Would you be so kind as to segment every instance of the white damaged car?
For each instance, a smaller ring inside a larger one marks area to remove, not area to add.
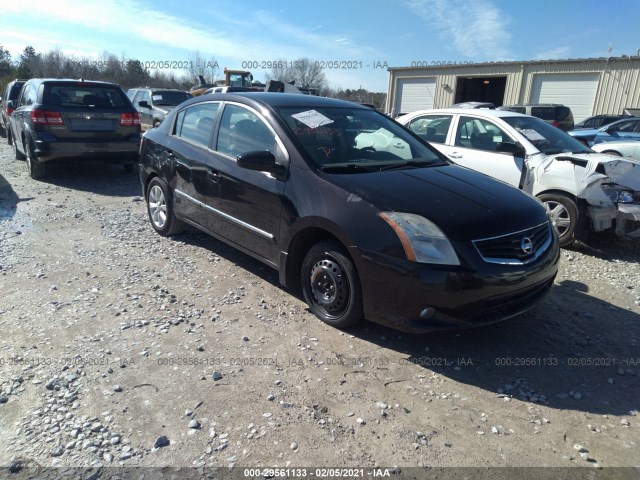
[[[617,234],[640,238],[640,163],[595,152],[564,132],[535,117],[502,110],[475,110],[450,108],[417,111],[395,119],[426,140],[455,163],[486,174],[533,194],[546,205],[562,246],[567,246],[588,230],[603,231],[614,227]],[[372,132],[358,135],[356,148],[375,147],[378,152],[386,141],[386,148],[402,157],[405,146]]]

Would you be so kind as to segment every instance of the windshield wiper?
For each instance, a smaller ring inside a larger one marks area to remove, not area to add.
[[[380,169],[353,163],[348,163],[344,164],[331,164],[320,166],[319,169],[324,172],[331,173],[347,173],[366,172],[370,172],[377,171]]]
[[[431,161],[426,161],[424,160],[420,161],[410,160],[403,163],[389,165],[383,166],[379,168],[380,171],[397,169],[409,167],[416,168],[421,168],[421,167],[437,165],[438,164]]]

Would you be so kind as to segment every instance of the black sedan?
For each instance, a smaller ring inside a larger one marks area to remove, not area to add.
[[[143,135],[139,173],[151,224],[159,234],[167,236],[180,232],[185,223],[197,227],[278,270],[281,285],[301,289],[313,313],[323,321],[338,328],[349,327],[364,318],[407,331],[419,332],[475,326],[504,320],[528,310],[550,290],[558,269],[559,247],[544,207],[537,200],[514,188],[473,171],[453,165],[421,139],[381,113],[361,105],[312,96],[277,93],[209,94],[186,101],[174,109],[160,126]]]

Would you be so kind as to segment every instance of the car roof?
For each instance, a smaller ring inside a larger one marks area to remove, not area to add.
[[[506,110],[482,109],[456,108],[445,108],[441,109],[428,109],[415,111],[403,116],[413,116],[425,114],[457,114],[477,116],[496,117],[500,118],[505,117],[531,117],[528,115]]]
[[[94,80],[79,79],[75,79],[63,78],[65,79],[57,78],[33,78],[28,80],[29,83],[35,83],[39,84],[44,83],[58,83],[89,84],[107,86],[120,86],[116,83]]]
[[[563,107],[567,105],[552,103],[527,103],[525,104],[521,104],[503,105],[502,108],[517,107],[535,106],[536,107],[542,106],[545,107]]]
[[[185,105],[213,100],[220,101],[236,101],[257,107],[261,105],[272,107],[306,107],[310,108],[319,107],[337,107],[368,110],[372,110],[368,107],[365,107],[359,104],[342,100],[303,94],[294,94],[271,92],[236,92],[232,93],[220,93],[201,95],[187,101]]]

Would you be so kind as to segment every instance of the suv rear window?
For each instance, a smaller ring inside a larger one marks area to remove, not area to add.
[[[531,115],[540,118],[544,120],[557,120],[556,115],[556,107],[532,107],[531,111]]]
[[[73,107],[84,106],[90,106],[102,108],[123,108],[129,106],[128,100],[125,94],[120,89],[109,86],[85,85],[54,84],[52,85],[46,84],[43,96],[43,104],[51,106]]]

